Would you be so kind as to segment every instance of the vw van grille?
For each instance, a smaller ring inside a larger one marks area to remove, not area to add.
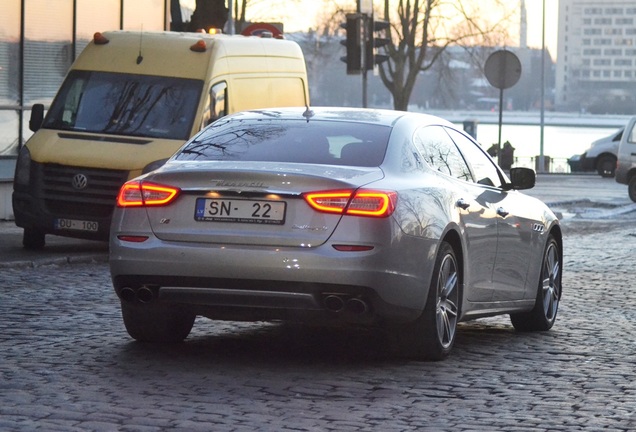
[[[126,180],[128,175],[127,171],[85,168],[52,164],[44,164],[40,166],[39,185],[40,192],[48,211],[54,214],[76,217],[86,216],[91,217],[111,217],[117,195],[121,186]]]

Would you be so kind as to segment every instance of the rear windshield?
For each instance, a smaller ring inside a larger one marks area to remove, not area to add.
[[[371,167],[380,165],[383,161],[391,129],[387,126],[350,122],[315,120],[308,121],[283,119],[262,120],[228,119],[219,120],[203,131],[185,146],[173,158],[178,160],[263,161],[291,162]]]
[[[189,138],[203,84],[201,80],[89,71],[71,71],[66,79],[47,114],[43,127],[47,128],[108,134],[185,140]]]

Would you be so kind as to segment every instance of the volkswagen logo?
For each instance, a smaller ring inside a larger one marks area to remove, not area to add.
[[[88,179],[86,175],[80,173],[73,176],[72,181],[71,183],[73,188],[77,190],[82,190],[86,188],[88,184]]]

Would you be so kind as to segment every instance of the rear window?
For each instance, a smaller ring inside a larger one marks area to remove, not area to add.
[[[219,120],[204,130],[183,147],[173,158],[177,160],[218,161],[268,161],[325,164],[368,167],[379,166],[383,161],[391,129],[390,127],[370,124],[340,122],[317,120],[284,120],[280,119],[264,120],[228,119]]]

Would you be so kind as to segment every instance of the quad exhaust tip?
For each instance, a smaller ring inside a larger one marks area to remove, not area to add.
[[[148,303],[154,300],[156,296],[154,291],[149,287],[144,285],[136,289],[129,287],[123,287],[119,293],[119,297],[123,300],[129,302],[133,302],[137,301],[141,303]]]
[[[325,296],[323,303],[325,308],[330,312],[339,313],[345,311],[358,315],[368,312],[369,308],[367,302],[359,298],[348,298],[335,294],[330,294]]]

